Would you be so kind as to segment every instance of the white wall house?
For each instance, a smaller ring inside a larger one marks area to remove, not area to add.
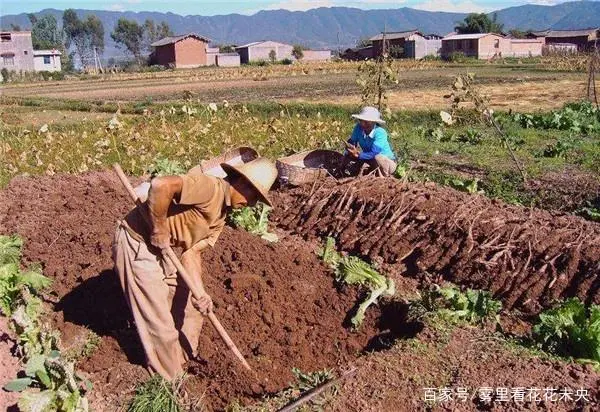
[[[33,50],[34,68],[35,71],[43,71],[56,72],[61,71],[61,62],[60,60],[61,52],[57,50]]]
[[[236,51],[239,53],[241,62],[242,64],[246,64],[250,62],[261,61],[269,61],[271,51],[275,52],[275,60],[293,59],[292,53],[293,47],[292,45],[285,44],[272,41],[259,41],[236,47]]]

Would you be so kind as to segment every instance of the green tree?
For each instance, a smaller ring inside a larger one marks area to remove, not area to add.
[[[118,47],[124,48],[130,52],[139,63],[141,54],[144,30],[144,28],[134,21],[123,18],[120,18],[111,34],[111,38],[116,42]]]
[[[151,19],[146,19],[143,26],[143,39],[142,41],[144,50],[151,51],[152,49],[151,44],[156,41],[166,37],[173,36],[173,32],[167,22],[163,21],[158,25]]]
[[[367,38],[360,38],[356,43],[356,47],[359,48],[372,46],[372,42]]]
[[[104,28],[100,19],[94,15],[90,15],[84,20],[80,20],[76,13],[73,9],[68,9],[63,12],[63,23],[64,41],[65,49],[68,50],[73,46],[76,54],[79,58],[81,66],[85,67],[87,62],[89,62],[95,50],[98,54],[102,54],[105,48],[104,39]]]
[[[95,15],[89,15],[84,23],[86,38],[87,36],[87,41],[92,49],[96,49],[96,53],[103,54],[105,48],[104,37],[105,32],[103,24],[101,20]]]
[[[20,32],[21,30],[21,26],[17,24],[11,23],[10,28],[11,31],[16,32]]]
[[[529,33],[531,33],[531,30],[527,31],[523,31],[518,29],[512,29],[508,31],[509,35],[517,39],[522,39],[526,38]]]
[[[504,25],[497,22],[497,15],[495,12],[491,20],[485,13],[471,13],[461,22],[454,29],[460,34],[485,33],[501,33]]]
[[[81,29],[81,23],[74,9],[66,9],[63,13],[63,29],[65,37],[64,40],[66,49],[69,49],[74,42],[74,38],[78,35]]]
[[[62,35],[58,27],[57,19],[52,15],[48,14],[44,15],[39,18],[32,14],[29,14],[28,16],[32,25],[31,32],[33,48],[36,49],[57,49],[61,47],[63,43],[62,40]]]
[[[276,54],[275,50],[271,50],[268,55],[270,61],[273,63],[276,61]]]
[[[301,45],[294,45],[292,51],[292,55],[296,60],[300,60],[304,57],[303,48]]]
[[[219,48],[219,52],[224,53],[235,53],[235,45],[220,45]]]

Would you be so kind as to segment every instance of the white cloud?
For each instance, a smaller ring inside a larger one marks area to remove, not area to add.
[[[116,4],[111,4],[108,8],[109,10],[114,11],[124,11],[125,9],[124,5],[120,3],[114,3]]]
[[[272,4],[264,8],[264,10],[272,10],[283,9],[291,11],[305,11],[311,9],[322,7],[333,7],[336,3],[332,0],[284,0],[277,3]]]
[[[417,9],[428,11],[461,12],[459,13],[486,12],[493,11],[495,8],[485,7],[470,0],[457,1],[445,0],[428,0],[428,1],[414,5],[413,7]]]
[[[127,3],[132,4],[138,4],[142,2],[142,0],[127,0]]]

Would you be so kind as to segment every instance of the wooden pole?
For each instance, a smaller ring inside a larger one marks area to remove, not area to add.
[[[193,285],[192,278],[170,246],[162,250],[163,258],[169,261],[176,268],[185,284],[188,286],[194,298],[199,299],[200,294]],[[216,316],[211,309],[207,316],[228,348],[232,351],[246,369],[251,370],[251,368]],[[138,206],[141,202],[119,164],[114,164],[113,167],[117,175],[132,199]],[[146,223],[149,224],[149,219],[146,215],[142,213],[146,220]]]
[[[288,404],[283,408],[278,410],[278,412],[291,412],[295,411],[298,407],[309,401],[323,392],[347,378],[354,375],[358,370],[354,368],[336,379],[331,380],[320,385],[304,393],[301,397],[294,401]]]

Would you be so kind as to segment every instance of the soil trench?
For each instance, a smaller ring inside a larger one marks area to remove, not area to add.
[[[199,347],[200,359],[189,363],[188,393],[198,397],[204,396],[203,404],[213,409],[222,409],[235,398],[245,403],[285,388],[293,381],[292,366],[306,372],[345,365],[363,351],[380,333],[378,319],[381,313],[379,307],[368,311],[366,320],[358,332],[352,332],[346,327],[347,317],[358,298],[355,289],[336,289],[331,271],[319,261],[311,245],[297,239],[270,244],[245,232],[226,228],[215,249],[203,253],[204,282],[216,305],[216,314],[253,368],[255,373],[245,373],[210,326],[205,324]],[[54,279],[53,287],[56,303],[52,320],[62,332],[64,347],[71,347],[91,330],[102,336],[100,347],[91,357],[80,362],[79,368],[90,376],[95,388],[92,394],[96,409],[114,410],[129,399],[136,383],[148,377],[141,365],[144,359],[137,335],[116,276],[112,271],[111,244],[117,220],[129,210],[131,202],[111,171],[74,176],[64,175],[14,179],[2,193],[0,204],[0,233],[17,233],[25,239],[24,262],[41,262],[45,274]]]
[[[587,303],[600,303],[600,242],[600,225],[571,215],[513,206],[478,195],[470,195],[430,183],[420,184],[404,183],[394,178],[382,179],[365,177],[360,179],[335,182],[329,180],[281,192],[277,196],[280,207],[275,209],[274,221],[281,227],[308,238],[334,237],[344,250],[362,255],[382,264],[389,273],[429,280],[439,276],[456,283],[490,291],[503,301],[505,309],[515,308],[534,314],[558,299],[577,296]]]

